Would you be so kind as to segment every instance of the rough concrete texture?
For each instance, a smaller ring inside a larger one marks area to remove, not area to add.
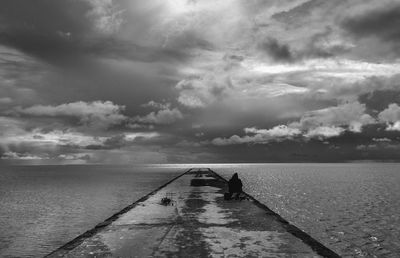
[[[145,198],[91,230],[52,253],[47,257],[322,257],[337,257],[337,255],[286,221],[250,196],[246,195],[247,200],[224,200],[224,194],[227,190],[226,181],[209,169],[192,169]],[[173,200],[170,205],[161,205],[161,199],[166,196]]]

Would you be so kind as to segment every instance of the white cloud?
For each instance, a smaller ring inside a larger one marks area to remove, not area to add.
[[[138,116],[132,119],[133,122],[137,123],[165,125],[166,124],[171,124],[183,118],[183,116],[181,112],[176,108],[171,109],[167,108],[166,109],[162,109],[156,112],[152,112],[142,117]]]
[[[331,127],[330,131],[339,131],[336,129],[331,129],[334,127],[346,127],[349,131],[356,132],[361,132],[361,128],[365,125],[375,123],[375,119],[369,115],[365,113],[366,109],[365,105],[358,102],[354,102],[340,105],[335,107],[331,107],[323,109],[312,111],[306,112],[301,118],[299,122],[295,122],[290,124],[289,126],[299,128],[304,131],[307,130],[313,130],[320,127]],[[328,131],[328,129],[324,128],[320,128],[319,131]]]
[[[309,70],[309,67],[305,66],[306,65],[294,64],[282,64],[268,63],[252,60],[250,61],[245,61],[243,65],[251,72],[253,72],[261,74],[278,74],[296,72]]]
[[[9,160],[7,159],[16,160],[37,160],[48,159],[48,156],[40,156],[27,153],[19,153],[11,151],[7,151],[9,152],[5,152],[1,157],[1,159]]]
[[[394,103],[388,105],[388,108],[382,111],[378,116],[379,120],[385,122],[395,122],[400,120],[400,107],[398,104]]]
[[[183,105],[190,108],[202,108],[207,106],[213,103],[222,97],[232,86],[229,76],[225,74],[216,75],[212,72],[209,73],[197,78],[187,79],[181,81],[175,86],[179,93],[178,101]]]
[[[359,2],[338,4],[310,2],[300,7],[305,1],[268,1],[268,5],[259,1],[248,3],[237,1],[229,1],[231,8],[222,14],[225,18],[226,13],[238,15],[226,21],[234,29],[226,28],[226,23],[221,21],[218,13],[210,12],[208,3],[190,8],[184,4],[186,11],[178,11],[170,19],[184,23],[183,27],[216,47],[208,51],[193,51],[193,59],[186,65],[178,68],[184,78],[175,86],[179,93],[178,102],[185,106],[192,108],[204,108],[214,103],[224,104],[233,100],[245,100],[254,98],[277,97],[295,93],[301,98],[308,92],[311,100],[322,98],[334,100],[355,100],[361,94],[373,91],[376,87],[364,87],[363,82],[371,77],[387,78],[396,75],[400,69],[398,62],[386,61],[377,62],[362,58],[358,59],[348,53],[358,45],[342,32],[340,22],[344,16],[350,14],[349,7],[354,12],[360,8],[370,8],[376,4]],[[289,62],[276,62],[262,56],[255,45],[266,39],[270,35],[279,35],[278,42],[287,45],[289,52],[298,53],[302,57]],[[318,40],[318,49],[313,49],[320,54],[305,53],[313,42]],[[222,31],[225,39],[199,27],[199,22],[204,28]],[[237,56],[236,64],[224,59],[228,56]],[[198,10],[207,10],[207,16],[196,16]],[[190,22],[183,22],[179,17],[184,14]],[[359,130],[360,124],[354,124],[354,131]],[[309,13],[310,17],[305,18],[303,13]],[[290,99],[299,102],[298,106],[304,105],[301,101]],[[333,49],[342,49],[337,54]],[[213,26],[204,26],[211,23]]]
[[[215,145],[220,146],[229,145],[247,143],[252,141],[247,140],[248,138],[248,136],[241,137],[237,135],[234,135],[229,138],[223,138],[219,137],[212,140],[211,143]]]
[[[244,132],[248,134],[261,135],[268,138],[271,137],[271,138],[288,137],[297,136],[295,135],[301,134],[299,130],[295,128],[291,128],[287,126],[283,125],[273,127],[273,128],[268,130],[264,129],[258,129],[253,127],[249,128],[245,128]]]
[[[124,137],[126,141],[133,141],[138,138],[141,138],[148,139],[160,136],[160,134],[156,132],[137,132],[133,133],[126,133],[125,132]]]
[[[162,103],[156,102],[152,100],[147,103],[140,105],[143,107],[149,107],[157,109],[167,109],[171,107],[171,103]]]
[[[49,162],[57,162],[62,160],[69,161],[75,160],[85,162],[93,155],[101,150],[111,150],[123,148],[128,148],[144,141],[161,136],[156,132],[120,132],[113,134],[106,132],[81,132],[71,129],[64,130],[56,129],[49,130],[44,124],[45,130],[40,124],[32,123],[28,120],[21,118],[0,117],[0,158],[10,160],[47,160]],[[76,154],[78,150],[80,154],[83,149],[87,150],[83,156]]]
[[[386,109],[379,113],[378,117],[381,122],[386,122],[387,126],[386,130],[391,131],[400,131],[400,107],[397,103],[392,103]]]
[[[372,140],[375,142],[391,142],[391,139],[385,137],[383,138],[373,138]]]
[[[94,145],[101,144],[108,138],[106,137],[92,136],[70,130],[63,131],[61,130],[55,130],[47,132],[43,132],[38,129],[31,131],[25,131],[21,133],[6,137],[2,139],[4,144],[30,144],[34,146],[46,145],[51,146],[64,146],[71,145],[83,147],[89,145]]]
[[[291,128],[285,125],[279,125],[267,130],[268,129],[258,129],[253,127],[251,128],[245,128],[244,130],[246,134],[251,134],[242,137],[234,135],[229,138],[216,138],[212,140],[212,144],[221,146],[224,145],[238,144],[249,143],[255,143],[264,144],[273,141],[279,141],[287,139],[290,139],[302,133],[298,128]]]
[[[281,125],[268,129],[245,128],[244,130],[246,135],[241,137],[237,135],[234,135],[228,138],[216,138],[210,142],[215,145],[225,145],[249,143],[266,143],[274,141],[280,141],[302,136],[306,140],[313,138],[324,139],[338,136],[347,130],[356,133],[360,133],[363,125],[371,124],[377,122],[371,116],[365,113],[365,105],[355,102],[318,110],[307,112],[304,114],[298,122],[293,122],[287,125]]]
[[[338,127],[336,127],[321,126],[308,130],[304,136],[310,138],[322,138],[320,139],[335,137],[335,136],[339,136],[341,134],[346,130],[344,128]]]
[[[15,118],[0,117],[0,156],[5,155],[5,158],[26,159],[33,157],[32,159],[38,159],[38,157],[48,159],[62,147],[69,148],[83,148],[89,145],[101,145],[108,137],[89,135],[71,130],[56,130],[46,131],[38,128],[32,129],[32,125],[27,121]]]
[[[92,156],[92,154],[88,153],[73,153],[69,154],[62,154],[58,155],[58,158],[66,160],[90,160],[90,159]]]
[[[79,119],[82,124],[93,127],[100,128],[107,128],[113,125],[116,125],[121,123],[127,119],[127,117],[120,113],[126,108],[123,106],[117,105],[110,101],[99,101],[87,102],[80,101],[76,102],[54,106],[48,105],[37,105],[27,108],[18,108],[17,112],[27,115],[36,116],[63,117],[63,116],[70,117],[75,117]]]
[[[400,131],[400,121],[397,121],[392,124],[389,124],[387,128],[386,129],[386,130],[391,131]]]
[[[16,119],[0,117],[0,158],[10,160],[52,160],[55,162],[58,160],[68,160],[87,161],[100,150],[111,150],[124,148],[136,145],[137,140],[145,141],[159,136],[158,132],[130,132],[120,133],[116,135],[100,135],[96,136],[75,131],[71,129],[67,130],[56,130],[48,131],[38,128],[31,130],[26,122],[22,122]],[[76,151],[80,151],[87,148],[88,152],[77,154]]]

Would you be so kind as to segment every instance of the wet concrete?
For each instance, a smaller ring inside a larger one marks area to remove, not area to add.
[[[339,257],[339,256],[285,220],[249,195],[245,194],[245,200],[224,200],[224,194],[227,190],[226,180],[209,169],[192,169],[113,216],[93,229],[78,237],[52,253],[47,257]],[[173,201],[168,205],[164,205],[160,202],[165,196]]]

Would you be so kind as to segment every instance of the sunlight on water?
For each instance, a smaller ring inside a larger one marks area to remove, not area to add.
[[[0,257],[34,257],[43,256],[72,239],[187,169],[191,167],[210,167],[228,179],[234,172],[238,172],[244,183],[245,190],[293,223],[341,255],[347,257],[397,257],[400,252],[400,202],[400,173],[400,164],[378,164],[184,164],[125,166],[34,166],[4,167],[0,168],[0,199],[1,203],[0,218]]]
[[[263,164],[261,165],[234,165],[214,168],[216,171],[228,178],[234,171],[238,172],[244,183],[245,190],[264,203],[288,220],[302,229],[341,255],[349,257],[398,257],[400,253],[400,216],[400,193],[399,189],[400,181],[400,164]]]

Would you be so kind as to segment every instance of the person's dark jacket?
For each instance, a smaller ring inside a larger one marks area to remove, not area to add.
[[[236,172],[229,181],[228,184],[230,194],[231,193],[241,193],[242,191],[242,181],[238,178],[238,174]]]

